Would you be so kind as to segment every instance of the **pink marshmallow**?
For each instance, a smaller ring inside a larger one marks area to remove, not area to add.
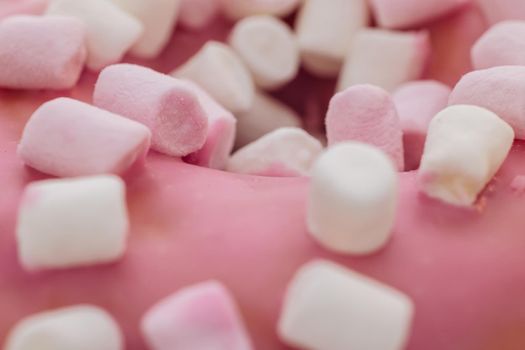
[[[182,0],[179,10],[178,23],[183,27],[190,30],[199,30],[207,26],[220,12],[220,0]]]
[[[482,70],[474,71],[465,75],[454,88],[449,99],[449,105],[464,104],[476,105],[490,110],[496,114],[513,127],[517,139],[525,139],[525,66],[501,66]]]
[[[85,38],[86,32],[83,23],[77,19],[60,17],[13,16],[0,22],[0,68],[0,87],[19,89],[65,89],[73,87],[78,80],[86,58]]]
[[[35,111],[26,125],[18,149],[18,154],[27,165],[47,174],[63,177],[90,175],[106,173],[122,173],[138,160],[144,157],[149,147],[151,134],[147,128],[138,123],[79,101],[68,98],[57,98],[44,104]]]
[[[473,47],[471,52],[472,62],[475,69],[483,69],[497,66],[510,65],[525,65],[525,21],[505,21],[497,24],[490,28],[476,43]]]
[[[393,101],[388,93],[379,87],[368,85],[355,85],[333,96],[330,102],[326,118],[327,137],[329,146],[338,143],[351,140],[358,141],[376,146],[390,155],[398,169],[402,171],[404,167],[402,133],[400,121]]]
[[[48,0],[5,0],[0,3],[0,19],[15,15],[23,14],[30,15],[41,15],[45,10],[48,4]]]
[[[214,281],[208,281],[182,289],[155,305],[143,316],[141,328],[147,342],[152,350],[252,350],[251,342],[233,299],[229,292],[221,283]]]
[[[500,21],[509,20],[525,20],[525,1],[521,0],[477,0],[482,10],[490,23],[496,23]]]
[[[185,156],[200,149],[206,140],[208,125],[206,115],[196,95],[187,86],[176,79],[145,67],[129,64],[117,64],[105,68],[100,74],[95,87],[93,99],[96,106],[124,116],[137,121],[147,126],[152,131],[152,149],[165,154],[176,157]]]
[[[410,82],[400,86],[393,94],[392,97],[399,116],[403,133],[405,170],[413,170],[418,168],[423,151],[424,145],[429,124],[433,117],[448,105],[448,100],[451,90],[447,85],[436,81],[429,80],[427,81],[418,81]]]

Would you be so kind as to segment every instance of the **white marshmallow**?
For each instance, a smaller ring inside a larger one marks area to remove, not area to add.
[[[299,51],[294,37],[288,26],[280,20],[270,16],[261,15],[249,17],[237,22],[230,35],[229,42],[251,72],[255,82],[260,87],[266,89],[276,89],[289,82],[296,76],[299,68]]]
[[[289,15],[296,9],[303,0],[220,0],[224,14],[229,18],[235,20],[254,15],[262,15],[260,14],[282,17]]]
[[[123,336],[117,323],[108,313],[99,307],[87,305],[77,305],[40,313],[27,317],[19,322],[13,329],[7,339],[5,350],[92,350],[96,349],[103,350],[124,350]]]
[[[388,286],[328,261],[318,260],[306,264],[300,268],[288,286],[278,326],[278,331],[281,339],[290,345],[306,349],[329,350],[367,349],[372,350],[400,350],[404,348],[410,331],[413,312],[413,302],[404,294]]]
[[[257,92],[251,109],[246,112],[237,114],[237,133],[235,142],[236,148],[241,147],[256,140],[266,134],[281,127],[301,127],[302,122],[300,118],[293,109],[268,95],[261,92]]]
[[[231,156],[227,169],[233,172],[258,175],[279,176],[295,176],[308,175],[311,166],[322,150],[322,146],[320,142],[303,130],[299,128],[286,127],[275,130],[263,136],[259,139],[245,146]]]
[[[492,112],[486,109],[471,105],[454,105],[443,110],[434,117],[430,124],[418,175],[421,188],[428,196],[439,199],[447,203],[459,206],[468,206],[474,204],[479,194],[498,170],[505,159],[513,143],[514,133],[512,127]]]
[[[219,42],[213,41],[209,41],[201,48],[202,49],[180,67],[175,70],[172,75],[178,78],[184,78],[192,81],[196,83],[227,109],[234,113],[248,110],[252,105],[255,92],[254,84],[249,72],[235,52],[227,46]]]
[[[374,252],[383,247],[391,236],[391,232],[394,222],[398,199],[398,175],[391,158],[379,149],[367,144],[355,142],[344,142],[331,147],[319,157],[312,168],[310,189],[307,216],[307,225],[310,233],[323,247],[336,252],[354,254],[366,254]]]
[[[111,262],[120,259],[125,252],[128,227],[128,217],[125,198],[125,185],[119,177],[109,175],[80,178],[38,181],[27,185],[19,211],[17,229],[19,259],[24,268],[31,270],[51,268],[65,268]]]
[[[369,20],[369,14],[366,0],[305,0],[298,14],[295,26],[303,64],[305,68],[313,74],[323,77],[336,77],[340,70],[345,57],[351,46],[356,31],[366,26]]]
[[[175,25],[181,0],[111,0],[124,10],[137,18],[143,24],[144,28],[143,34],[132,48],[131,53],[140,58],[153,58],[159,55],[168,43]]]
[[[220,4],[219,0],[181,0],[178,19],[177,22],[183,27],[189,30],[199,30],[204,28],[211,23],[220,12]]]

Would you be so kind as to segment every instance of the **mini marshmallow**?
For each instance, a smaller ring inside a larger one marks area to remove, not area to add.
[[[197,53],[184,64],[173,72],[172,75],[178,78],[183,78],[193,81],[206,91],[223,106],[234,113],[245,111],[249,109],[252,105],[255,92],[254,84],[249,72],[235,52],[227,46],[219,42],[213,41],[208,41]]]
[[[91,350],[95,349],[106,350],[124,350],[124,344],[123,335],[116,321],[104,310],[96,306],[86,305],[77,305],[39,313],[27,317],[18,322],[9,335],[6,343],[5,350],[32,350],[36,349],[43,350]]]
[[[525,105],[523,98],[525,95],[525,66],[501,66],[482,70],[474,71],[464,75],[452,91],[449,100],[449,105],[462,104],[469,104],[483,107],[490,110],[495,113],[513,127],[517,139],[525,139]]]
[[[275,130],[265,135],[235,152],[230,159],[228,166],[228,170],[232,172],[256,175],[275,176],[305,176],[309,174],[309,171],[314,161],[321,152],[323,148],[320,142],[315,138],[303,130],[299,128],[286,127]]]
[[[118,177],[111,174],[90,177],[69,179],[48,180],[33,182],[26,187],[19,210],[17,228],[17,236],[19,259],[25,270],[32,270],[77,267],[112,262],[121,258],[125,251],[127,234],[129,226],[125,195],[125,183]]]
[[[305,0],[297,16],[295,27],[303,64],[306,69],[313,74],[322,77],[337,77],[345,57],[351,46],[356,32],[367,25],[369,20],[368,6],[366,0]]]
[[[525,20],[525,2],[522,0],[477,0],[476,2],[481,8],[485,16],[489,22],[493,24],[501,21],[508,20]]]
[[[165,154],[178,157],[187,155],[200,149],[205,143],[208,124],[206,115],[195,93],[189,88],[176,79],[148,68],[130,64],[116,64],[108,67],[101,72],[95,87],[93,99],[95,105],[99,107],[137,121],[147,126],[152,131],[152,149]]]
[[[0,2],[0,20],[11,16],[18,15],[41,15],[45,10],[48,4],[48,0],[11,0],[5,1]]]
[[[67,98],[58,98],[44,104],[35,111],[26,125],[18,149],[18,154],[28,166],[47,174],[61,177],[89,175],[105,173],[122,173],[137,161],[143,159],[149,148],[151,135],[150,131],[143,125],[120,116],[97,108],[82,102]]]
[[[168,43],[175,25],[181,0],[110,0],[121,8],[138,19],[143,24],[144,32],[132,48],[131,53],[138,57],[148,59],[154,58],[159,55]]]
[[[469,105],[457,105],[448,107],[436,115],[430,124],[418,176],[421,190],[429,196],[457,206],[468,206],[473,205],[480,193],[498,170],[505,159],[513,143],[514,135],[512,128],[495,114],[490,111],[480,107]]]
[[[73,18],[18,16],[12,16],[0,22],[0,65],[0,87],[19,89],[67,89],[73,87],[78,80],[82,71],[86,56],[85,40],[86,30],[82,22]]]
[[[388,93],[381,88],[370,85],[356,85],[334,95],[330,101],[325,121],[327,134],[328,144],[332,145],[340,142],[353,140],[371,144],[385,151],[392,159],[401,172],[404,168],[402,131],[399,118],[393,101]]]
[[[336,264],[323,260],[315,260],[302,266],[288,285],[278,325],[278,332],[281,339],[289,345],[306,349],[327,350],[367,349],[374,350],[399,350],[404,349],[410,332],[414,307],[412,302],[405,294],[379,282]]]
[[[52,0],[47,10],[47,15],[71,16],[80,19],[85,23],[87,30],[87,46],[88,54],[86,64],[91,70],[98,71],[106,66],[120,61],[131,46],[135,43],[142,33],[143,30],[142,25],[138,20],[126,13],[108,0],[91,0],[87,1],[71,0]]]
[[[248,17],[236,23],[231,33],[229,40],[230,44],[249,69],[255,81],[256,85],[264,89],[276,89],[291,81],[297,74],[299,67],[299,51],[294,37],[287,24],[273,17],[265,15]]]
[[[371,84],[379,86],[387,90],[391,91],[404,82],[418,79],[422,75],[430,50],[429,38],[427,31],[411,32],[404,32],[373,29],[363,29],[356,34],[351,48],[347,56],[339,78],[338,89],[342,90],[356,84]]]
[[[220,11],[220,0],[181,0],[180,9],[179,7],[178,23],[183,27],[190,30],[199,30],[204,28],[213,21]]]
[[[226,16],[231,19],[235,20],[254,15],[269,15],[281,17],[284,17],[290,14],[298,7],[302,0],[218,0],[221,1],[222,9]]]
[[[447,85],[436,81],[428,80],[424,81],[414,81],[402,85],[393,93],[392,98],[398,113],[403,133],[403,142],[405,165],[405,169],[412,170],[418,168],[423,150],[428,127],[433,117],[448,105],[448,101],[451,90]]]
[[[253,350],[252,345],[234,300],[230,293],[221,283],[214,281],[208,281],[182,289],[153,306],[143,317],[141,327],[143,335],[151,350],[239,350]]]
[[[471,55],[474,68],[478,70],[492,67],[508,65],[518,65],[525,66],[525,21],[506,21],[497,24],[490,28],[476,43],[472,48]]]
[[[293,109],[268,95],[257,91],[252,108],[246,112],[237,114],[237,133],[235,141],[236,149],[248,144],[268,133],[279,128],[286,127],[301,127],[302,122],[300,118]]]
[[[312,180],[310,186],[307,216],[307,224],[308,230],[312,237],[324,247],[335,252],[358,255],[373,253],[383,247],[391,236],[398,200],[398,175],[390,159],[381,150],[366,144],[355,142],[346,142],[331,147],[321,155],[314,165],[311,172]]]

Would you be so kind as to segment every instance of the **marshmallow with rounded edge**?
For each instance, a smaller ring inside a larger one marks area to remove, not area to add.
[[[355,35],[351,49],[349,50],[339,77],[338,86],[339,91],[354,84],[374,84],[391,91],[404,82],[417,79],[422,75],[430,50],[429,37],[427,31],[409,32],[391,31],[375,29],[363,29]]]
[[[370,85],[356,85],[334,95],[330,101],[325,121],[327,134],[328,144],[332,145],[340,142],[353,140],[371,144],[381,149],[391,156],[398,169],[402,171],[404,166],[402,132],[399,118],[393,101],[389,94],[381,88]]]
[[[296,76],[299,68],[299,53],[295,38],[292,33],[287,24],[276,18],[265,15],[248,17],[236,23],[230,35],[229,42],[233,48],[246,65],[252,74],[256,85],[265,89],[276,89],[289,82]]]
[[[124,344],[123,335],[118,325],[111,315],[99,307],[90,305],[76,305],[53,310],[41,312],[27,317],[17,323],[8,336],[4,350],[32,350],[36,349],[45,350],[90,350],[94,349],[107,350],[124,350]]]
[[[512,65],[518,65],[525,66],[525,21],[504,21],[493,26],[481,36],[472,48],[471,53],[473,67],[478,70],[497,66]]]
[[[508,20],[525,20],[525,2],[521,0],[477,0],[476,2],[481,8],[485,16],[489,22],[493,24],[501,21]]]
[[[178,18],[178,24],[189,30],[199,30],[205,27],[212,22],[215,17],[220,13],[220,0],[181,0]]]
[[[237,124],[237,133],[235,141],[236,149],[256,140],[266,134],[279,128],[286,127],[301,127],[302,122],[299,116],[291,108],[270,96],[261,92],[257,92],[254,101],[252,108],[246,112],[236,114]]]
[[[525,94],[525,66],[501,66],[482,70],[474,71],[464,75],[458,83],[453,89],[449,99],[449,105],[464,104],[476,105],[490,110],[495,113],[513,127],[517,139],[525,139],[525,105],[523,97]]]
[[[290,14],[298,7],[302,0],[220,0],[224,14],[231,19],[235,20],[254,15],[269,15],[281,17],[284,17]]]
[[[475,202],[479,194],[493,177],[505,159],[513,143],[514,133],[511,127],[494,113],[481,107],[469,105],[455,105],[447,108],[437,114],[430,124],[418,176],[421,190],[429,196],[457,206],[470,206]]]
[[[411,328],[414,306],[410,298],[398,290],[331,262],[323,260],[314,260],[301,267],[288,285],[278,325],[278,332],[281,339],[291,346],[307,349],[328,350],[367,349],[374,350],[402,350],[406,345]]]
[[[112,175],[100,175],[98,176],[37,181],[30,184],[26,187],[19,210],[16,236],[18,245],[19,259],[25,269],[32,270],[75,267],[112,262],[121,258],[125,250],[129,223],[125,195],[125,184],[119,177]]]
[[[213,41],[208,41],[196,54],[180,67],[175,70],[172,75],[178,78],[183,78],[193,81],[210,94],[216,101],[229,110],[234,113],[245,111],[249,109],[253,102],[255,91],[254,83],[249,72],[235,52],[227,46],[219,42]]]
[[[138,19],[143,25],[144,30],[141,36],[131,49],[131,53],[137,57],[149,59],[158,56],[168,43],[175,26],[181,0],[110,0],[121,8]]]
[[[383,247],[391,236],[395,217],[398,199],[398,175],[391,160],[381,150],[366,144],[355,142],[346,142],[328,148],[318,159],[312,167],[307,216],[307,222],[308,230],[312,237],[324,247],[332,251],[349,254],[368,254],[376,251]]]
[[[368,7],[366,0],[305,0],[297,16],[295,27],[303,65],[310,73],[323,77],[336,77],[351,46],[356,32],[367,25],[369,21]]]
[[[184,84],[170,76],[155,71],[149,68],[130,64],[117,64],[105,68],[99,75],[94,92],[93,101],[96,106],[121,115],[146,125],[152,131],[152,149],[165,154],[178,157],[187,155],[201,148],[205,142],[208,125],[206,115],[196,94]]]
[[[88,54],[86,62],[87,67],[93,70],[98,71],[106,66],[120,61],[131,46],[135,43],[142,33],[143,30],[142,25],[139,21],[122,10],[108,0],[91,0],[87,1],[71,0],[52,0],[47,10],[48,15],[70,16],[82,20],[86,26],[87,30],[87,46]]]
[[[13,0],[9,1],[4,1],[0,2],[0,20],[14,15],[23,15],[21,14],[30,15],[41,15],[45,10],[48,4],[48,0]]]
[[[287,127],[277,129],[265,135],[235,152],[230,159],[228,166],[228,170],[232,172],[256,175],[275,176],[303,176],[308,175],[311,167],[316,158],[321,152],[323,148],[320,142],[315,138],[300,128]]]
[[[82,71],[86,56],[85,40],[86,36],[86,29],[82,22],[73,18],[30,16],[14,16],[0,21],[0,68],[0,87],[19,89],[67,89],[73,87],[78,80]]]
[[[218,350],[253,350],[250,338],[244,325],[234,300],[230,293],[221,283],[214,281],[207,281],[182,289],[162,300],[147,311],[142,320],[141,325],[142,333],[151,350],[207,350],[211,349]]]

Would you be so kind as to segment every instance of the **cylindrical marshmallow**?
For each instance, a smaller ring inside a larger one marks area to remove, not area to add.
[[[287,16],[291,13],[298,7],[302,0],[218,0],[221,1],[222,9],[226,16],[231,19],[235,20],[254,15],[269,15],[281,17]]]
[[[136,19],[119,8],[108,0],[91,0],[87,1],[71,0],[52,0],[47,10],[47,15],[71,16],[82,20],[86,26],[87,30],[87,47],[88,53],[86,64],[90,69],[97,71],[110,64],[116,63],[120,61],[131,46],[135,43],[142,33],[143,29],[142,24]]]
[[[264,89],[274,89],[278,88],[292,80],[296,75],[299,68],[299,51],[294,37],[287,24],[271,16],[252,16],[239,21],[232,30],[229,40],[230,44],[238,54],[252,74],[256,85]]]
[[[203,145],[206,139],[208,123],[206,115],[197,96],[188,87],[172,77],[141,66],[129,64],[116,64],[108,67],[101,72],[95,87],[93,99],[95,105],[99,107],[137,121],[147,126],[152,131],[152,148],[159,152],[178,157],[187,155],[200,149]]]
[[[18,15],[41,15],[45,10],[48,4],[48,0],[9,0],[0,2],[0,20],[11,16]]]
[[[86,29],[83,23],[76,18],[50,17],[15,16],[0,21],[0,68],[0,87],[19,89],[67,89],[73,87],[79,78],[83,68],[86,56],[85,40],[86,36]]]
[[[199,30],[207,26],[220,12],[220,0],[181,0],[178,18],[178,24],[187,29],[192,30]]]
[[[513,143],[514,133],[511,127],[495,114],[490,111],[480,107],[469,105],[455,105],[447,108],[437,114],[430,124],[418,176],[421,190],[429,196],[457,206],[469,206],[475,203],[478,196],[500,167],[507,155]]]

